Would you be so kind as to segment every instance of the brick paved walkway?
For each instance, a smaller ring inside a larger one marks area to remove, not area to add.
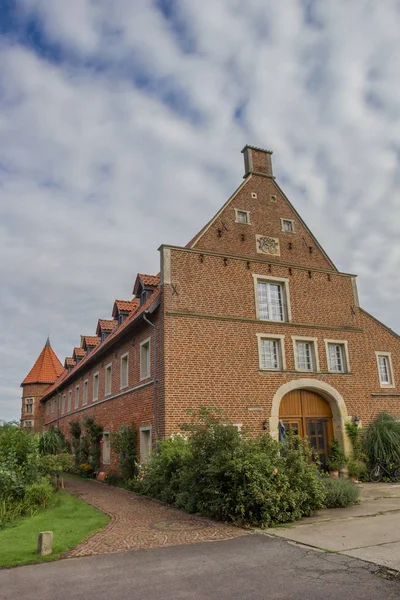
[[[84,556],[117,552],[135,549],[140,549],[187,544],[206,541],[212,541],[232,538],[247,534],[245,530],[197,516],[188,514],[157,501],[142,497],[128,491],[90,480],[65,478],[65,488],[112,517],[110,523],[101,531],[93,535],[69,552],[68,556]]]

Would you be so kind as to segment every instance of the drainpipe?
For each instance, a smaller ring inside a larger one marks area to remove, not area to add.
[[[153,392],[154,396],[153,403],[154,416],[153,420],[155,445],[157,451],[157,441],[158,437],[157,432],[157,376],[156,368],[157,362],[157,342],[156,327],[147,317],[149,310],[143,312],[143,317],[144,321],[150,325],[153,329],[154,333],[154,338],[153,347],[154,345],[153,354],[153,376],[154,380],[153,387]]]

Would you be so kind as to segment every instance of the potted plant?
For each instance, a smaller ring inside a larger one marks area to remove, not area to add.
[[[337,479],[339,478],[339,471],[346,465],[346,460],[344,455],[340,448],[338,440],[333,440],[329,445],[329,453],[328,457],[327,466],[329,472],[332,478]]]
[[[357,482],[361,480],[365,480],[368,475],[368,471],[365,463],[361,460],[353,458],[348,462],[348,472],[349,476],[353,482]]]

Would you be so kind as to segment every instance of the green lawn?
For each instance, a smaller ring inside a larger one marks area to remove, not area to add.
[[[8,567],[36,562],[50,561],[59,558],[62,553],[69,549],[74,547],[89,535],[103,528],[109,522],[109,517],[92,506],[87,504],[78,498],[60,489],[59,493],[55,492],[48,507],[31,517],[24,517],[15,521],[0,532],[0,567]],[[37,540],[39,531],[53,531],[53,555],[42,557],[36,553]]]

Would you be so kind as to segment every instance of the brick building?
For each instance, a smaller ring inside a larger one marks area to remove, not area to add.
[[[382,410],[400,414],[400,339],[393,331],[378,321],[359,306],[355,275],[339,272],[276,182],[272,172],[271,152],[246,145],[244,149],[245,173],[243,182],[207,225],[184,247],[161,245],[160,250],[160,276],[138,275],[133,288],[133,301],[115,301],[110,320],[99,320],[95,336],[82,336],[80,344],[65,361],[63,370],[42,395],[40,419],[45,428],[56,424],[68,436],[68,423],[89,414],[104,426],[103,461],[109,462],[109,433],[123,424],[135,422],[140,431],[140,450],[142,461],[147,458],[156,439],[179,430],[179,424],[187,418],[187,409],[212,404],[221,407],[230,421],[240,427],[248,426],[256,432],[266,431],[277,438],[279,423],[308,437],[325,462],[328,441],[336,437],[344,448],[349,448],[343,423],[351,419],[367,423]]]

